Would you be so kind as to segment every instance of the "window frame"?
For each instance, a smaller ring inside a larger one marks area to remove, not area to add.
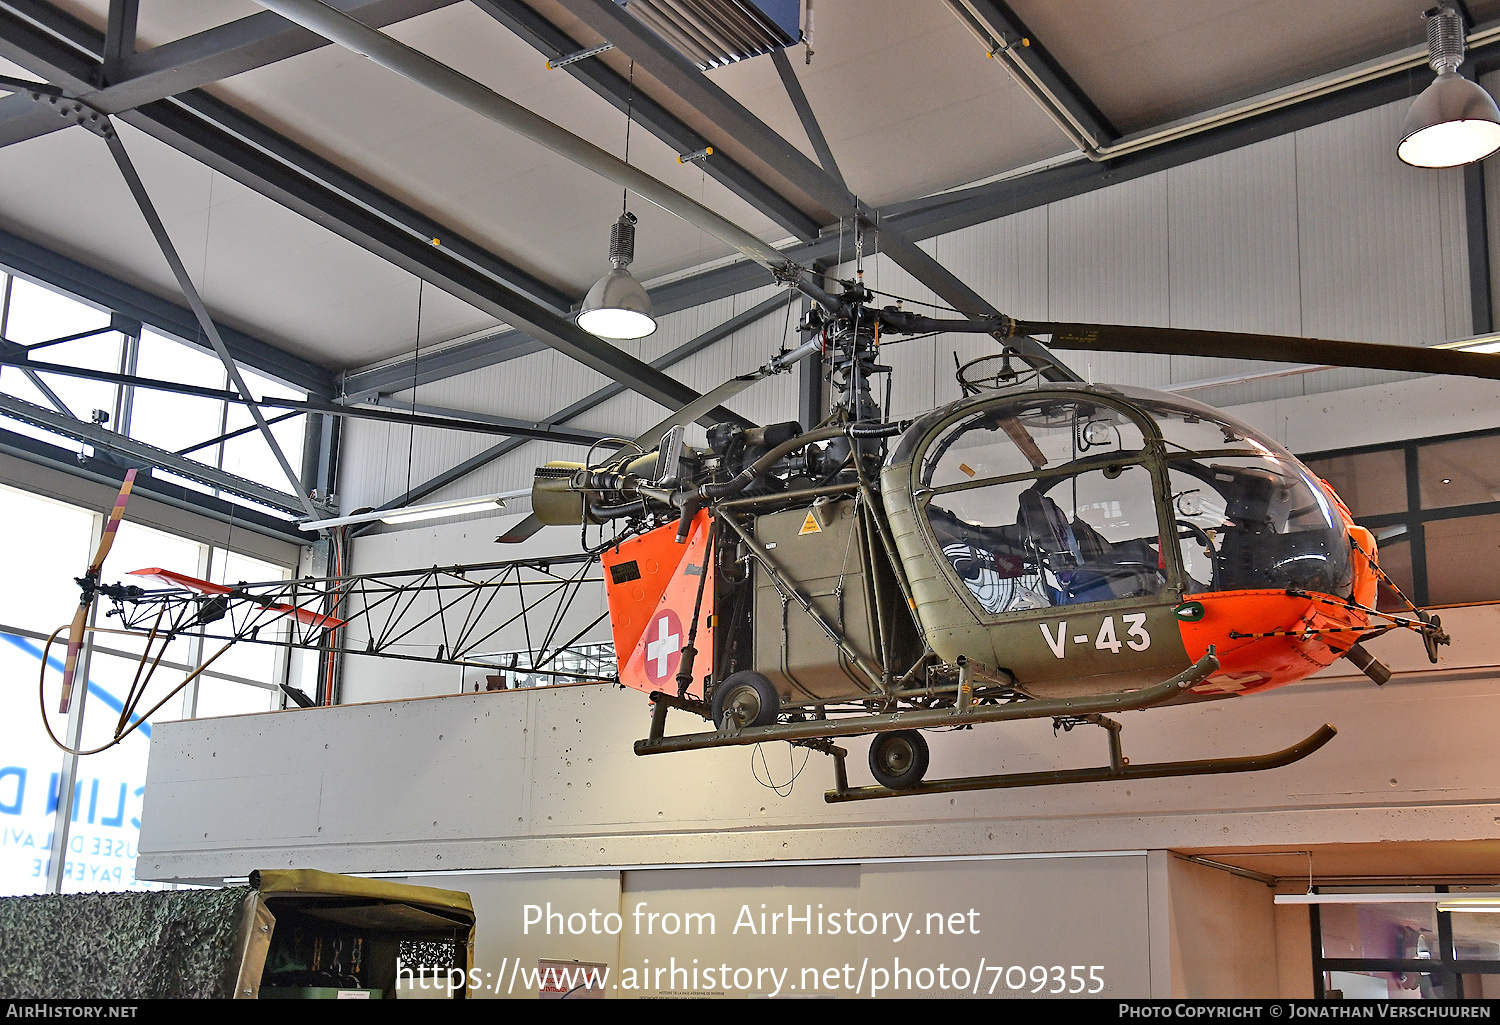
[[[1419,607],[1428,607],[1431,590],[1426,547],[1426,525],[1434,522],[1500,514],[1500,500],[1424,509],[1421,502],[1420,452],[1424,447],[1479,438],[1500,437],[1500,429],[1493,428],[1445,435],[1437,435],[1401,441],[1300,453],[1296,456],[1315,473],[1319,471],[1313,464],[1317,461],[1400,450],[1404,456],[1406,509],[1401,511],[1363,516],[1352,510],[1356,523],[1375,532],[1394,526],[1406,526],[1412,568],[1412,593],[1408,597]]]
[[[1309,904],[1309,909],[1314,995],[1315,1000],[1328,1000],[1325,977],[1328,972],[1366,972],[1426,974],[1442,980],[1447,996],[1438,999],[1478,999],[1465,997],[1463,990],[1463,975],[1500,975],[1500,959],[1456,959],[1452,918],[1453,912],[1434,909],[1437,921],[1439,957],[1427,959],[1359,958],[1328,958],[1323,955],[1321,904]],[[1416,883],[1402,885],[1431,886],[1435,894],[1449,893],[1449,885]],[[1315,887],[1312,892],[1322,892],[1322,887]]]

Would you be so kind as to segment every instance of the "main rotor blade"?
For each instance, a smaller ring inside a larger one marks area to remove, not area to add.
[[[1471,377],[1500,380],[1500,355],[1434,347],[1369,343],[1250,333],[1113,325],[1017,321],[1015,327],[1020,333],[1052,335],[1048,346],[1059,349],[1112,351],[1248,359]]]
[[[635,439],[635,443],[647,451],[656,447],[664,433],[676,426],[691,424],[709,410],[726,401],[757,382],[775,374],[783,372],[802,360],[821,350],[821,340],[814,338],[795,349],[781,354],[751,373],[730,379],[650,428]]]
[[[511,528],[504,534],[496,538],[496,542],[509,544],[523,542],[531,537],[545,525],[535,514],[531,514]]]

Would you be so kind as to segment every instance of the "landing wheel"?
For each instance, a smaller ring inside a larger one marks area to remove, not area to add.
[[[776,721],[779,708],[779,696],[774,686],[766,677],[751,671],[741,671],[730,676],[715,689],[712,710],[713,721],[718,728],[724,729],[731,713],[737,718],[742,728],[770,725]]]
[[[904,789],[914,786],[922,780],[929,763],[929,748],[921,734],[913,729],[876,734],[869,750],[869,765],[876,782],[889,789]]]

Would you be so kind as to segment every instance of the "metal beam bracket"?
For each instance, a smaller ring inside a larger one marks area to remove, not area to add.
[[[607,42],[601,45],[578,51],[558,58],[546,60],[546,69],[553,70],[558,69],[608,51],[614,49],[614,44]]]

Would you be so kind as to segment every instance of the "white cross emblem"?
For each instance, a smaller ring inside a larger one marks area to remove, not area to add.
[[[652,679],[661,680],[667,676],[671,668],[670,663],[672,656],[681,650],[681,636],[673,631],[670,620],[674,619],[669,612],[665,612],[657,620],[658,627],[657,638],[648,642],[646,652],[646,662],[656,664],[651,671]]]

